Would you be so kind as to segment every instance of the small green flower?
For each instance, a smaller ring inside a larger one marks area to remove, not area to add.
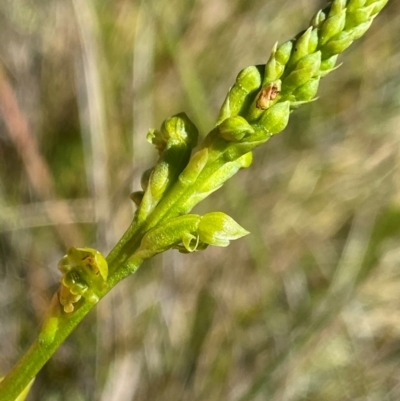
[[[78,302],[83,296],[88,302],[95,303],[100,299],[97,294],[102,291],[107,287],[106,281],[108,276],[108,265],[106,260],[100,252],[91,248],[79,248],[71,247],[66,255],[62,258],[58,264],[58,268],[63,274],[61,281],[61,287],[59,293],[59,300],[66,313],[71,313],[74,309],[74,303]]]

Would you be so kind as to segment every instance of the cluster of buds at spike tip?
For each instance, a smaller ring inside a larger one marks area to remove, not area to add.
[[[159,202],[168,189],[177,181],[179,175],[185,168],[190,158],[193,148],[196,146],[198,137],[198,130],[185,113],[181,113],[164,121],[160,130],[150,130],[147,136],[147,140],[155,146],[159,153],[159,159],[154,167],[144,172],[141,182],[143,191],[136,192],[131,195],[132,200],[136,203],[138,207],[137,216],[139,221],[143,221]]]
[[[330,5],[316,14],[311,20],[310,27],[292,40],[273,47],[270,57],[266,65],[249,67],[240,72],[235,83],[228,93],[220,112],[217,125],[223,124],[226,119],[239,116],[245,119],[264,141],[285,128],[291,111],[300,105],[315,100],[320,79],[336,68],[337,57],[355,40],[361,37],[369,27],[376,16],[389,0],[333,0]],[[229,132],[225,130],[225,136],[230,136]]]
[[[163,226],[156,226],[143,239],[141,250],[150,249],[150,244],[165,243],[164,249],[181,241],[180,249],[198,249],[204,244],[210,244],[199,234],[198,227],[201,218],[207,220],[206,216],[187,215],[195,205],[217,189],[240,169],[250,166],[252,159],[252,150],[286,128],[291,112],[302,104],[315,101],[320,79],[336,68],[337,56],[367,30],[372,21],[388,0],[333,0],[328,7],[318,12],[312,19],[309,27],[295,38],[273,48],[267,64],[247,67],[239,73],[222,106],[216,126],[205,138],[199,150],[190,157],[197,140],[197,130],[184,113],[165,120],[160,131],[151,131],[147,137],[158,149],[161,157],[155,167],[144,174],[142,181],[143,192],[134,194],[133,198],[138,205],[137,220],[142,223],[164,197],[160,208],[163,212],[160,218],[182,216]],[[184,223],[196,225],[183,236],[174,226],[183,227]],[[151,252],[162,252],[154,248]]]
[[[182,216],[169,220],[168,222],[150,230],[143,238],[140,246],[135,255],[144,259],[146,259],[172,248],[177,249],[183,253],[187,253],[202,250],[209,245],[224,247],[228,246],[230,241],[243,237],[249,233],[230,217],[222,212],[212,212],[203,216],[192,214]]]

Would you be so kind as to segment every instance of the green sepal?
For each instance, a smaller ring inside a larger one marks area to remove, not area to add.
[[[322,27],[320,32],[319,43],[321,46],[325,44],[332,38],[338,34],[342,31],[345,25],[346,21],[346,10],[342,10],[341,12],[333,16],[328,18],[324,23]]]
[[[58,268],[63,274],[72,271],[76,271],[83,277],[87,279],[89,285],[94,282],[105,281],[107,280],[108,272],[108,265],[106,260],[102,254],[95,249],[86,247],[82,248],[70,247],[66,255],[62,258],[58,264]]]
[[[237,239],[249,234],[249,232],[242,227],[234,220],[229,216],[221,212],[212,212],[203,216],[198,227],[198,233],[201,241],[210,245],[224,247],[228,246],[231,240]]]

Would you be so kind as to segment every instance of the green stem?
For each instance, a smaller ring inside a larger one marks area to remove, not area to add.
[[[23,356],[0,384],[0,401],[14,401],[23,390],[75,328],[92,309],[95,305],[83,300],[81,306],[72,313],[68,314],[63,312],[57,296],[55,295],[50,306],[48,317],[45,321],[41,330],[37,338]],[[143,260],[139,258],[132,257],[124,266],[120,266],[111,274],[108,282],[110,286],[99,296],[102,298],[119,282],[129,275],[136,271],[141,264]]]
[[[51,329],[46,328],[47,318],[37,338],[25,354],[0,384],[0,400],[5,401],[13,401],[40,370],[73,330],[95,305],[82,300],[82,305],[70,314],[63,313],[56,295],[50,307],[48,316],[58,320],[52,322],[56,327],[51,332],[51,341],[42,341],[50,336],[46,331]],[[146,232],[166,218],[170,218],[179,214],[179,204],[193,194],[205,179],[221,165],[221,161],[211,163],[191,186],[185,187],[179,181],[160,204],[156,208],[146,221],[141,224],[134,220],[121,239],[112,250],[107,258],[110,274],[108,280],[108,289],[99,295],[101,300],[116,284],[137,270],[143,260],[131,255],[139,247],[141,239]]]

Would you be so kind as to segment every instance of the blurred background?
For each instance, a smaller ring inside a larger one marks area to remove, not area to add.
[[[321,81],[320,99],[295,111],[286,130],[255,151],[254,162],[196,209],[197,213],[220,210],[232,216],[252,234],[223,249],[212,248],[187,256],[171,251],[143,265],[138,272],[115,288],[72,334],[38,376],[29,400],[102,401],[126,400],[333,401],[344,400],[399,401],[400,392],[400,3],[392,0],[364,37],[340,57],[345,65]],[[146,133],[171,115],[185,110],[205,135],[212,127],[226,93],[239,70],[250,65],[265,63],[275,41],[285,42],[307,26],[315,11],[326,4],[319,0],[84,0],[1,0],[0,13],[0,377],[9,370],[34,339],[60,276],[55,266],[69,246],[91,246],[107,253],[129,225],[135,209],[128,195],[139,187],[141,173],[155,163],[157,153],[145,140]]]

